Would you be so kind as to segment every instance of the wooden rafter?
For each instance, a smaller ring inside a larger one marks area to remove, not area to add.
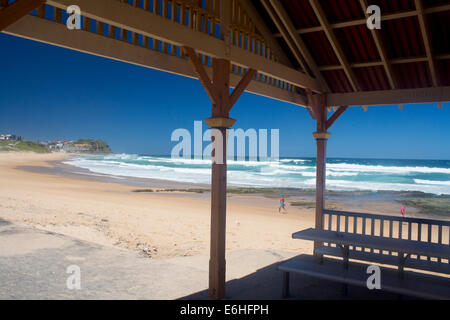
[[[420,27],[425,48],[431,76],[432,80],[433,86],[437,87],[438,85],[437,73],[433,59],[431,47],[431,41],[428,32],[426,24],[426,19],[423,6],[422,5],[421,0],[415,0],[415,4],[418,14],[418,18]]]
[[[328,130],[334,123],[348,108],[348,106],[342,106],[338,108],[327,121],[326,124],[326,129]]]
[[[277,0],[269,0],[273,7],[293,41],[296,46],[302,55],[305,61],[315,77],[320,81],[327,92],[331,91],[328,85],[323,77],[307,47],[303,40],[297,32],[295,32],[295,27],[288,14],[281,3]]]
[[[389,62],[390,65],[399,64],[403,64],[419,62],[426,62],[429,60],[425,55],[421,57],[402,58],[390,59]],[[360,68],[378,66],[383,66],[383,61],[369,61],[371,62],[366,62],[352,63],[349,65],[353,68]],[[325,65],[317,67],[321,71],[339,70],[343,69],[343,65]],[[450,60],[450,54],[441,54],[433,56],[434,60]]]
[[[417,10],[409,10],[411,11],[406,11],[388,14],[384,14],[381,16],[381,20],[384,21],[392,20],[410,17],[416,16],[419,14]],[[365,19],[357,19],[355,20],[341,22],[330,24],[331,29],[335,29],[360,25],[365,25],[368,21]],[[443,5],[432,7],[424,9],[424,14],[429,14],[441,12],[448,11],[450,10],[450,4]],[[325,30],[323,26],[316,26],[312,27],[297,29],[296,32],[300,34],[312,33]],[[275,37],[281,37],[281,34],[274,34]]]
[[[13,24],[35,9],[39,7],[45,3],[45,0],[16,0],[16,1],[0,10],[0,32],[7,28],[9,26]]]
[[[341,47],[326,17],[325,13],[318,0],[309,0],[312,7],[317,17],[324,29],[324,31],[330,43],[333,48],[335,53],[338,58],[351,85],[354,91],[361,91],[359,86],[355,75],[351,68]]]
[[[376,29],[371,29],[371,33],[379,54],[389,82],[391,89],[395,89],[397,88],[396,83],[394,79],[394,73],[391,66],[390,62],[388,61],[388,57],[381,40],[380,31]],[[360,4],[367,18],[370,16],[367,12],[368,4],[367,0],[360,0]]]
[[[289,36],[288,32],[287,31],[282,23],[272,8],[271,5],[268,0],[261,0],[261,2],[274,23],[282,35],[289,48],[294,56],[301,67],[305,72],[306,73],[308,73],[308,68],[305,63],[302,56],[301,55],[298,51],[295,45]]]

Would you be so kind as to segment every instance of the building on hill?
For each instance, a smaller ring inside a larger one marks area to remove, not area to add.
[[[20,136],[18,136],[11,134],[3,134],[1,135],[0,136],[0,140],[7,141],[21,141],[24,139]]]

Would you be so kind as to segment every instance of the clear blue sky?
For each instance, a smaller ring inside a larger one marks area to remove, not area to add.
[[[169,154],[175,143],[170,141],[171,132],[178,127],[193,130],[193,121],[210,117],[211,109],[209,99],[198,81],[157,71],[18,38],[0,34],[0,55],[1,67],[0,88],[0,133],[12,133],[23,136],[29,140],[41,140],[95,138],[103,139],[109,143],[115,152],[154,154]],[[405,105],[403,111],[391,106],[375,106],[365,112],[360,108],[350,108],[331,128],[332,135],[328,145],[328,157],[439,159],[450,159],[450,103],[445,103],[442,110],[435,104]],[[315,128],[315,123],[304,108],[245,93],[232,110],[231,117],[237,119],[236,128],[280,129],[280,156],[315,156],[315,143],[311,134]]]

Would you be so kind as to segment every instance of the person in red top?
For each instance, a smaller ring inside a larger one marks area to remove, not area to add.
[[[286,205],[284,195],[282,194],[280,194],[280,198],[279,213],[281,213],[281,209],[283,209],[286,214],[287,212]]]
[[[400,212],[403,218],[404,216],[405,218],[405,208],[406,207],[402,206]]]

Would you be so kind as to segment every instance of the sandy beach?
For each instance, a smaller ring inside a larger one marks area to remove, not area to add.
[[[30,166],[50,168],[52,162],[64,160],[71,155],[63,154],[4,153],[0,155],[0,218],[15,222],[22,222],[37,228],[70,236],[79,239],[104,245],[142,251],[154,258],[207,254],[209,250],[210,201],[209,194],[200,195],[177,193],[138,193],[132,192],[136,187],[113,183],[94,181],[90,179],[64,177],[50,174],[32,172],[18,169],[23,166]],[[307,253],[311,251],[310,243],[291,239],[291,233],[313,226],[314,213],[312,209],[290,207],[289,214],[281,215],[277,212],[278,200],[254,196],[230,195],[228,203],[227,226],[227,250],[256,249],[267,249]]]
[[[184,189],[206,186],[146,179],[121,179],[85,174],[89,172],[61,163],[74,155],[57,153],[47,154],[25,153],[0,153],[0,218],[13,222],[21,222],[36,228],[61,234],[105,246],[134,250],[152,258],[165,258],[209,254],[210,224],[210,192],[199,193],[187,192],[133,192],[144,187],[155,190],[169,188]],[[298,253],[312,253],[311,243],[292,239],[290,234],[314,226],[314,209],[307,206],[292,206],[293,201],[302,200],[310,203],[315,200],[311,194],[301,195],[287,199],[289,214],[278,214],[278,198],[260,195],[229,193],[227,207],[227,238],[226,247],[227,251],[259,249]],[[393,198],[345,196],[330,196],[327,205],[343,210],[396,215],[399,207]],[[410,207],[409,212],[416,215],[418,210]]]
[[[1,268],[7,276],[2,280],[7,289],[0,292],[0,296],[9,299],[28,297],[34,299],[53,297],[60,298],[131,298],[140,297],[161,299],[192,298],[207,298],[207,268],[209,256],[210,222],[210,193],[167,191],[171,188],[180,189],[203,186],[164,181],[90,175],[78,168],[63,164],[72,154],[0,153],[0,222],[3,237],[0,255],[4,258]],[[295,192],[295,196],[287,197],[288,214],[278,214],[278,198],[271,194],[243,194],[228,192],[226,244],[228,267],[227,279],[233,297],[255,297],[254,286],[261,289],[261,297],[279,299],[280,274],[275,270],[277,262],[302,254],[312,254],[311,242],[292,239],[291,234],[314,226],[314,209],[308,206],[292,206],[300,200],[310,204],[313,199],[310,191]],[[398,206],[393,197],[368,197],[356,192],[342,195],[329,194],[327,205],[344,210],[393,214]],[[296,297],[341,299],[339,284],[327,283],[319,286],[308,277],[293,286]],[[80,291],[79,295],[67,293],[64,286],[67,265],[75,262],[81,265],[86,275],[86,286],[90,289]],[[350,298],[366,297],[369,292],[360,290],[353,293]],[[166,190],[158,192],[135,192],[144,188]],[[185,278],[186,272],[190,272],[193,278]],[[104,273],[110,275],[105,283]],[[262,290],[260,284],[265,284]]]

